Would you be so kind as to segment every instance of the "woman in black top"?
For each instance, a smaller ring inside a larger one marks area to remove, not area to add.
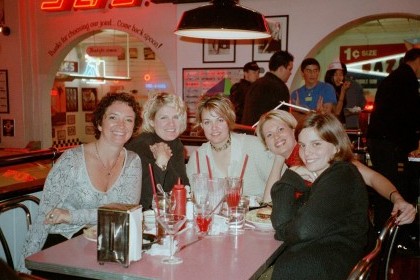
[[[167,93],[158,93],[148,99],[144,106],[142,132],[139,137],[131,140],[126,148],[135,152],[140,156],[142,164],[142,189],[140,203],[145,211],[151,207],[153,192],[148,165],[151,163],[156,184],[161,184],[166,193],[170,191],[179,178],[184,185],[190,185],[186,173],[184,153],[184,147],[179,138],[180,134],[186,130],[186,107],[181,98],[175,95]]]
[[[295,131],[299,141],[299,154],[307,169],[315,174],[316,178],[312,185],[308,186],[298,174],[288,168],[279,181],[273,185],[271,192],[273,204],[273,209],[271,218],[273,226],[276,231],[275,238],[284,241],[284,250],[277,260],[274,266],[273,279],[345,279],[353,267],[363,255],[365,246],[367,242],[368,218],[368,200],[365,185],[362,177],[355,166],[351,162],[353,157],[349,140],[340,122],[332,115],[311,114],[299,124]],[[304,194],[296,200],[295,196],[296,191]]]

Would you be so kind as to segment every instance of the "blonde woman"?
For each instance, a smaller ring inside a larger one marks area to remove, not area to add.
[[[161,184],[165,192],[170,192],[179,177],[184,185],[188,185],[189,181],[186,173],[184,153],[184,147],[178,136],[186,130],[186,107],[181,98],[173,94],[162,92],[154,95],[148,99],[144,106],[142,132],[139,136],[128,143],[127,148],[137,153],[141,157],[143,171],[142,182],[142,196],[140,202],[144,209],[149,209],[151,205],[153,193],[150,175],[148,165],[151,164],[153,171],[156,184]]]

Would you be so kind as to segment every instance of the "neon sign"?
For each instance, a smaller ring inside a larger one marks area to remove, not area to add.
[[[50,12],[69,11],[73,8],[75,10],[82,10],[101,9],[105,8],[107,3],[110,2],[108,6],[110,8],[120,8],[129,7],[142,6],[143,0],[52,0],[48,1],[41,1],[41,10],[43,11]],[[149,5],[149,1],[145,1],[145,6]]]

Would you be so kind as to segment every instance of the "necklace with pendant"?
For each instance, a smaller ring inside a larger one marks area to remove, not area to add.
[[[119,155],[117,157],[112,166],[109,170],[107,169],[99,154],[98,149],[97,142],[95,142],[96,155],[98,160],[100,161],[103,167],[107,172],[107,174],[109,177],[112,173],[112,171],[116,165],[118,161]]]
[[[213,150],[217,152],[219,152],[227,149],[231,144],[231,138],[229,133],[229,137],[227,141],[224,145],[220,147],[215,147],[210,141],[210,145]]]

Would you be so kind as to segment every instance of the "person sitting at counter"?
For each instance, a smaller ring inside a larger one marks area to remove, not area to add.
[[[141,190],[141,161],[138,155],[125,149],[124,145],[141,124],[141,108],[133,96],[127,93],[109,93],[102,98],[93,114],[93,122],[96,141],[73,148],[65,151],[53,166],[46,179],[37,215],[27,235],[22,252],[18,270],[28,272],[24,265],[24,258],[34,253],[47,248],[83,233],[83,229],[88,225],[97,224],[97,210],[99,206],[111,203],[137,204],[140,200]]]
[[[142,178],[142,195],[140,202],[144,210],[151,208],[153,192],[150,174],[148,165],[151,164],[156,184],[161,184],[165,192],[170,192],[177,182],[179,177],[184,185],[189,185],[189,181],[186,172],[184,153],[184,147],[178,136],[186,130],[186,108],[185,104],[180,97],[173,94],[162,92],[154,95],[149,98],[144,105],[142,132],[139,137],[133,138],[126,146],[127,149],[135,152],[141,157],[143,171]]]
[[[274,183],[279,180],[285,169],[289,167],[296,172],[309,182],[313,182],[315,178],[312,173],[306,169],[298,153],[299,149],[295,136],[295,129],[297,122],[293,115],[285,111],[277,110],[272,110],[261,116],[256,131],[257,135],[265,146],[275,155],[274,163],[268,180],[266,186],[263,200],[267,202],[271,201],[270,192]],[[416,211],[412,204],[408,203],[404,199],[398,192],[395,186],[386,178],[357,160],[353,158],[352,162],[357,168],[362,175],[365,184],[371,187],[382,196],[387,199],[390,199],[394,206],[391,214],[394,215],[400,211],[397,221],[400,225],[412,223],[415,219]]]
[[[204,173],[211,174],[213,178],[238,177],[243,173],[243,195],[262,196],[264,189],[274,157],[270,152],[266,150],[257,137],[250,135],[233,133],[232,131],[235,124],[235,113],[233,105],[229,99],[221,94],[217,95],[204,95],[198,102],[196,113],[196,125],[201,127],[208,142],[203,144],[191,155],[187,165],[187,174],[191,180],[194,173]]]
[[[286,170],[281,179],[271,189],[273,204],[271,219],[275,232],[275,239],[285,241],[282,245],[284,249],[274,264],[272,279],[345,279],[359,259],[363,256],[365,247],[367,243],[368,221],[368,198],[363,178],[352,162],[353,156],[351,145],[342,125],[333,114],[314,114],[307,115],[298,125],[296,131],[299,141],[299,154],[305,166],[317,178],[309,188],[301,176],[290,169]],[[303,194],[300,198],[296,199],[295,194],[297,190]]]

